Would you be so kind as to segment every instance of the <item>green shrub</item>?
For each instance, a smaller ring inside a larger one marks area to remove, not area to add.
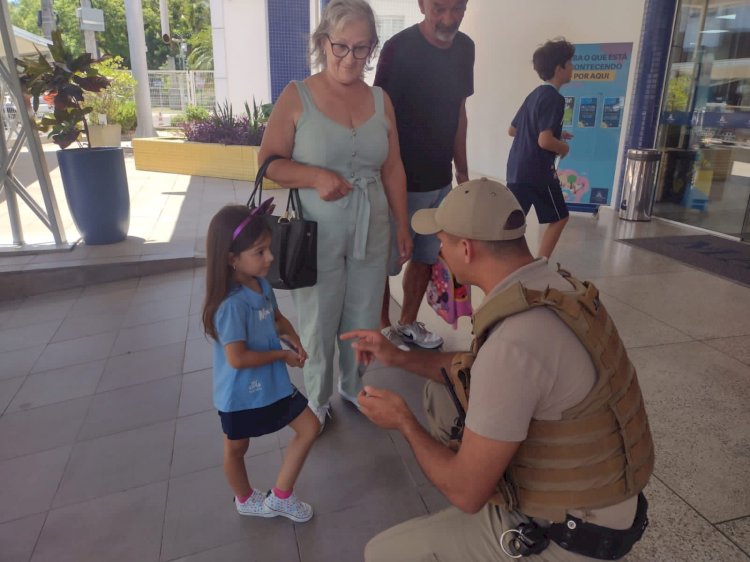
[[[91,114],[88,121],[98,125],[98,114],[106,114],[107,124],[120,124],[125,131],[135,129],[135,101],[134,101],[136,82],[130,71],[123,66],[123,61],[121,57],[116,56],[98,61],[92,65],[99,73],[110,80],[110,87],[99,92],[88,95],[81,106],[91,108]],[[130,109],[132,105],[132,115]]]
[[[115,117],[115,122],[120,123],[123,131],[132,131],[136,129],[137,123],[137,114],[136,105],[134,100],[125,101],[116,112]]]
[[[209,111],[202,107],[192,105],[188,105],[185,109],[184,115],[186,122],[193,122],[204,121],[209,119],[210,115]]]

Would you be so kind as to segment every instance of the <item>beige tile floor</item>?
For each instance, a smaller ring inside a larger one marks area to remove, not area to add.
[[[170,561],[357,561],[368,538],[395,523],[445,507],[447,501],[428,483],[401,436],[375,428],[337,398],[332,401],[336,418],[316,444],[298,484],[299,494],[316,506],[316,517],[307,524],[240,518],[233,510],[221,467],[221,435],[210,397],[210,352],[199,325],[203,270],[194,269],[0,301],[0,558],[3,562]],[[691,233],[682,227],[662,222],[624,223],[604,209],[599,219],[574,216],[554,257],[572,271],[597,283],[638,369],[657,446],[657,467],[648,489],[652,523],[643,540],[627,558],[631,561],[750,561],[750,289],[614,240],[625,237]],[[128,242],[108,247],[80,247],[70,253],[0,259],[0,270],[79,263],[190,254],[200,250],[207,220],[221,204],[246,200],[247,183],[137,172],[128,158],[134,217]],[[246,460],[255,485],[270,487],[290,432],[286,430],[254,441]],[[399,370],[375,367],[366,375],[369,382],[401,391],[416,410],[420,404],[421,381]],[[450,349],[465,346],[470,336],[465,320],[456,333],[423,307],[422,318],[444,336]],[[294,320],[290,295],[278,292],[280,308]],[[532,222],[528,231],[532,246],[536,246],[540,229]],[[394,294],[399,299],[398,279],[391,281]]]

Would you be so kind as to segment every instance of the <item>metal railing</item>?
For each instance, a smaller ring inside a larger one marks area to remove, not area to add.
[[[148,74],[152,111],[169,115],[182,112],[189,105],[202,107],[210,111],[214,108],[216,102],[215,98],[214,77],[213,71],[177,71],[149,70]]]

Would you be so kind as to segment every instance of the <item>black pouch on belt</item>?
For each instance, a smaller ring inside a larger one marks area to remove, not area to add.
[[[603,560],[616,560],[625,556],[642,536],[649,523],[647,515],[648,503],[642,492],[638,497],[636,514],[633,525],[629,529],[619,530],[599,526],[568,515],[565,522],[552,524],[547,530],[546,535],[563,549],[585,556]]]

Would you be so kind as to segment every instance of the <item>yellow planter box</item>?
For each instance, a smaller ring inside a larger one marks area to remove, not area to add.
[[[179,139],[153,138],[132,139],[132,144],[136,169],[141,170],[241,180],[254,181],[258,170],[258,155],[259,147],[191,142]],[[280,188],[279,185],[269,180],[264,180],[264,188]]]

